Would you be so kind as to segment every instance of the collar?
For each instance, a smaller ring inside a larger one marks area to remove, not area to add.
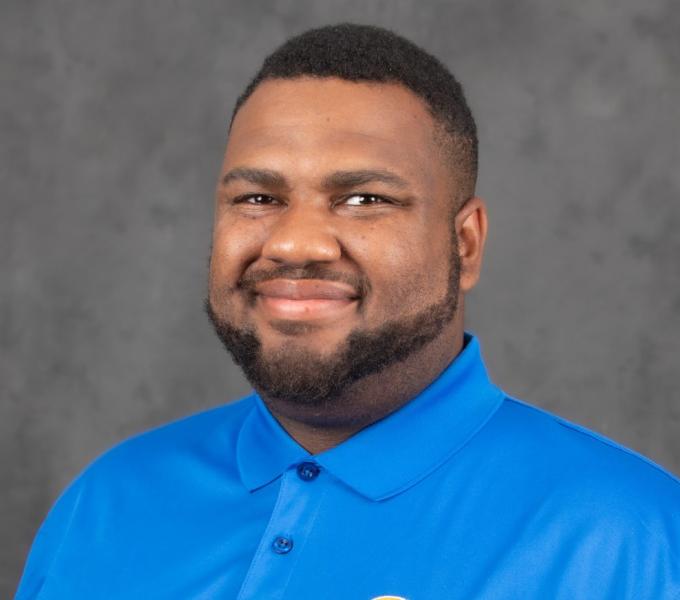
[[[372,500],[383,500],[399,493],[414,485],[452,457],[490,418],[499,407],[504,397],[503,392],[490,381],[481,354],[477,337],[465,332],[463,349],[437,379],[403,407],[359,432],[339,445],[315,456],[314,460],[331,474],[362,495]],[[271,414],[259,396],[255,393],[253,407],[242,424],[237,443],[237,461],[243,484],[252,491],[274,480],[290,467],[310,457],[309,453],[292,439]]]

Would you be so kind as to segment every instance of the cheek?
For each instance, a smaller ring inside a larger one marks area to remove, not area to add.
[[[374,309],[391,314],[404,314],[413,313],[443,298],[448,288],[449,258],[450,249],[440,236],[424,235],[414,236],[413,231],[405,231],[364,247],[365,264],[371,264],[370,270],[367,266],[366,271],[373,286],[372,290],[375,302]]]
[[[216,219],[213,233],[210,266],[210,280],[211,286],[228,287],[235,285],[247,265],[257,258],[263,234],[262,226],[254,222],[245,223],[225,218]]]

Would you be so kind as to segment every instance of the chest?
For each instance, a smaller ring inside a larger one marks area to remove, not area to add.
[[[324,472],[312,480],[300,478],[293,469],[267,487],[249,494],[211,493],[193,494],[178,490],[176,497],[150,503],[120,496],[109,511],[78,515],[54,569],[61,575],[48,580],[40,598],[177,598],[302,599],[307,598],[370,599],[389,595],[415,600],[422,598],[473,599],[586,597],[599,580],[617,581],[616,569],[625,569],[625,558],[612,551],[612,537],[578,521],[565,522],[545,512],[552,509],[539,499],[514,503],[503,490],[431,477],[427,483],[379,502],[365,498]]]

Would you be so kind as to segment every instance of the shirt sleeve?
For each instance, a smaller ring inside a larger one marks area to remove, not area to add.
[[[53,506],[37,532],[27,559],[19,586],[15,596],[15,600],[34,600],[38,598],[51,569],[67,536],[80,501],[82,489],[82,479],[78,478],[62,494]]]

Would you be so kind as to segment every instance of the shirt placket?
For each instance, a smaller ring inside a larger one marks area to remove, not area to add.
[[[327,488],[325,480],[327,476],[315,462],[307,461],[285,471],[281,478],[278,496],[268,524],[261,539],[239,593],[238,600],[246,600],[267,598],[273,600],[285,598],[289,580],[301,557],[307,540],[312,532],[320,505]]]

